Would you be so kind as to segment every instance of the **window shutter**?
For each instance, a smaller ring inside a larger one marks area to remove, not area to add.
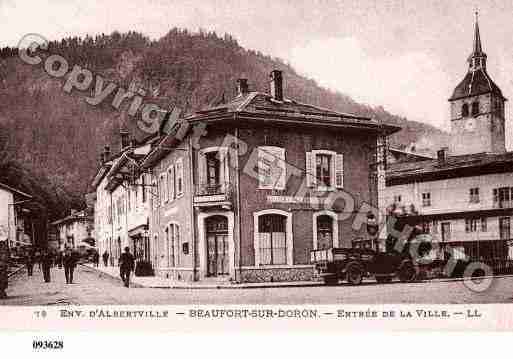
[[[168,170],[168,181],[169,195],[169,199],[172,200],[175,198],[175,177],[174,168],[172,167],[171,166]]]
[[[306,174],[306,181],[307,187],[315,187],[316,185],[316,180],[315,165],[314,156],[312,152],[306,152],[306,164],[305,168]]]
[[[220,176],[222,182],[221,185],[226,186],[229,182],[230,184],[229,173],[229,162],[228,149],[227,147],[223,147],[219,152],[220,156],[221,168],[222,173]]]
[[[344,167],[343,154],[338,154],[336,155],[335,164],[335,173],[336,179],[335,177],[336,183],[336,187],[339,188],[343,188],[344,186]]]
[[[198,183],[200,187],[201,188],[203,188],[207,183],[206,175],[207,176],[206,170],[207,172],[206,163],[206,157],[203,151],[199,151],[198,154]]]
[[[164,202],[167,202],[169,199],[169,191],[168,182],[167,173],[166,171],[163,175],[162,180],[162,189],[164,197]]]
[[[182,158],[181,158],[177,160],[176,164],[174,178],[175,176],[176,190],[176,196],[178,196],[182,195],[184,191],[183,170],[183,163]]]
[[[274,170],[276,173],[276,177],[274,172],[273,174],[273,182],[274,188],[280,190],[284,190],[286,185],[286,173],[285,152],[285,148],[274,148],[273,154],[278,160],[278,166]]]

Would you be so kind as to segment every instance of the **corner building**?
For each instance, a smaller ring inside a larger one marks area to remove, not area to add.
[[[346,247],[369,242],[365,226],[353,230],[353,219],[363,204],[378,206],[378,185],[384,186],[384,172],[378,160],[388,134],[398,131],[397,127],[381,124],[369,118],[340,113],[285,98],[282,73],[276,70],[271,73],[270,94],[250,90],[246,79],[237,80],[237,96],[232,100],[200,111],[186,118],[177,134],[162,137],[142,163],[142,170],[151,173],[153,193],[151,197],[150,233],[157,275],[183,280],[251,282],[311,280],[314,274],[309,255],[313,248]],[[329,211],[318,204],[330,194],[342,190],[353,198],[355,206],[335,206]],[[342,214],[347,220],[339,220]]]

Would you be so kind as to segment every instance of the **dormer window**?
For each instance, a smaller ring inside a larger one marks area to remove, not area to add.
[[[468,104],[463,104],[462,107],[462,117],[468,117],[469,115],[469,109]]]
[[[472,103],[472,116],[476,116],[479,115],[479,101],[478,103],[477,101]]]

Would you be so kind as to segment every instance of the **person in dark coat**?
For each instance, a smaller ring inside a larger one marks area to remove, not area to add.
[[[96,250],[93,255],[93,262],[95,267],[98,267],[99,265],[99,257],[100,257],[98,252]]]
[[[33,270],[35,259],[34,254],[32,250],[30,250],[26,255],[25,261],[27,269],[27,272],[28,276],[32,276],[33,274]]]
[[[40,257],[40,263],[43,274],[44,281],[48,284],[51,280],[50,270],[53,262],[53,257],[51,253],[46,249],[44,249]]]
[[[62,251],[59,251],[57,254],[56,259],[56,263],[59,269],[61,269],[63,265],[63,255]]]
[[[74,270],[76,266],[77,262],[77,255],[70,249],[72,248],[67,248],[65,251],[62,259],[64,267],[65,273],[66,283],[68,284],[72,284],[73,282],[73,278]]]
[[[107,267],[108,265],[109,253],[106,251],[105,251],[102,256],[103,262],[104,262],[104,266]]]
[[[119,258],[120,274],[121,277],[124,283],[125,287],[129,288],[130,279],[130,275],[131,273],[134,269],[135,265],[135,261],[134,256],[130,253],[129,248],[130,247],[125,247],[125,252],[121,254],[121,257]]]

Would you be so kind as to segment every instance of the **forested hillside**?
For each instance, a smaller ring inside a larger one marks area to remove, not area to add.
[[[349,96],[321,88],[313,80],[303,77],[283,61],[241,47],[231,35],[220,36],[211,32],[192,33],[186,30],[174,29],[159,40],[151,41],[142,34],[132,32],[81,38],[68,38],[50,44],[48,52],[61,54],[71,64],[79,64],[127,89],[135,84],[146,89],[149,96],[190,112],[219,100],[223,95],[227,100],[235,94],[235,79],[242,77],[248,78],[251,90],[268,91],[269,74],[272,69],[284,70],[285,96],[331,109],[373,117],[383,122],[402,125],[404,130],[392,138],[392,144],[405,146],[422,138],[428,138],[437,147],[447,141],[447,134],[431,126],[397,117],[387,112],[381,107],[374,108],[356,103]],[[110,105],[112,98],[97,106],[91,106],[84,101],[84,94],[73,92],[69,94],[62,90],[62,82],[46,74],[41,66],[26,65],[17,55],[17,49],[6,48],[0,51],[0,181],[20,181],[20,185],[27,190],[37,190],[45,193],[40,197],[51,207],[51,217],[62,215],[68,208],[84,206],[84,193],[90,190],[90,184],[98,164],[98,154],[107,142],[116,150],[119,146],[118,132],[121,127],[130,128],[134,137],[141,137],[125,112],[116,110]]]

